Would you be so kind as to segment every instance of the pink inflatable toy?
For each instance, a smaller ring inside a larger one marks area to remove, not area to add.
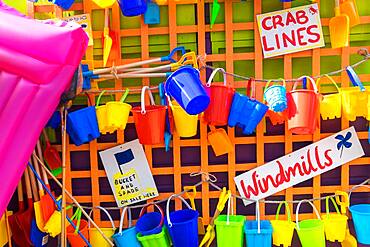
[[[45,23],[27,18],[13,9],[4,4],[0,1],[0,137],[0,218],[3,213],[20,179],[41,132],[50,117],[57,107],[62,93],[68,88],[72,77],[84,54],[88,43],[88,37],[79,25],[62,22],[54,23]]]

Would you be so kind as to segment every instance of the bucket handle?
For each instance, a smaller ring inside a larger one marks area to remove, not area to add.
[[[121,215],[120,221],[119,230],[118,234],[121,235],[122,235],[122,233],[123,223],[126,211],[128,211],[128,228],[131,228],[132,224],[131,210],[132,209],[128,207],[124,207]]]
[[[316,84],[313,78],[309,76],[304,75],[304,76],[299,77],[295,82],[293,86],[293,87],[292,91],[296,90],[299,80],[300,81],[305,78],[309,79],[309,80],[311,83],[315,93],[318,93],[318,88],[317,90]]]
[[[275,220],[278,220],[279,218],[280,211],[283,204],[284,204],[287,212],[288,217],[288,221],[291,222],[291,213],[289,205],[286,201],[282,202],[281,202],[278,206],[275,218]]]
[[[340,212],[336,202],[335,201],[333,197],[331,197],[327,196],[326,199],[325,203],[326,207],[326,214],[328,218],[330,217],[329,210],[329,197],[332,202],[334,206],[337,213],[338,214],[340,214]]]
[[[356,189],[360,187],[363,187],[370,188],[370,185],[362,184],[358,185],[355,186],[351,188],[353,189],[349,192],[349,203],[350,201],[352,192]]]
[[[321,218],[316,207],[315,206],[311,201],[305,199],[303,200],[302,200],[298,203],[296,211],[296,227],[298,231],[300,230],[299,223],[298,224],[299,218],[299,210],[302,203],[305,202],[309,203],[312,207],[318,219],[321,220]]]
[[[270,84],[273,80],[268,80],[268,81],[265,86],[264,90],[264,94],[268,88]],[[281,78],[278,79],[278,80],[283,82],[283,85],[281,86],[286,87],[286,83],[285,79]],[[272,84],[276,83],[275,84],[279,82],[276,81]]]
[[[170,196],[167,201],[166,206],[166,216],[168,224],[168,225],[171,229],[172,225],[172,222],[171,222],[169,214],[170,214],[169,209],[169,205],[172,198],[177,198],[181,199],[184,204],[189,208],[187,209],[192,209],[191,207],[182,196],[178,196],[174,194]]]
[[[150,205],[153,205],[160,211],[161,215],[161,220],[159,226],[162,226],[164,221],[164,213],[161,207],[156,204],[146,204],[141,210],[139,216],[139,218],[142,217],[145,211]]]
[[[226,224],[229,225],[230,223],[230,212],[231,210],[231,215],[234,215],[233,202],[231,192],[229,195],[228,204],[227,213],[227,217]]]
[[[145,103],[145,91],[149,91],[148,92],[150,99],[151,105],[155,105],[155,102],[152,94],[150,90],[149,86],[145,86],[142,88],[141,95],[141,114],[146,114]]]
[[[82,216],[82,212],[80,208],[77,208],[77,209],[71,218],[71,221],[75,219],[76,219],[77,223],[75,228],[74,235],[77,235],[80,227],[81,218]]]
[[[222,68],[217,68],[213,70],[206,84],[207,87],[210,87],[212,83],[213,79],[217,72],[221,71],[223,74],[224,86],[228,85],[227,84],[227,82],[226,71]]]
[[[257,233],[259,234],[261,233],[261,229],[260,214],[259,202],[257,199],[256,201],[256,212],[257,228]]]
[[[107,90],[103,90],[99,95],[97,100],[96,102],[96,106],[97,108],[100,104],[101,98],[106,91]],[[112,95],[109,96],[111,96],[111,100],[113,101],[114,99]]]
[[[341,91],[337,84],[332,77],[326,74],[324,76],[330,80],[330,82],[332,82],[335,86],[338,92],[340,93]],[[317,79],[316,84],[317,87],[320,85],[321,77]]]
[[[119,102],[123,103],[126,99],[129,93],[129,88],[126,88],[125,92],[121,98]]]
[[[256,95],[255,96],[256,92],[256,81],[252,78],[250,78],[248,82],[248,84],[249,86],[249,82],[251,84],[250,88],[250,92],[249,96],[251,99],[255,99]],[[247,89],[248,87],[247,85]]]
[[[97,207],[93,207],[89,213],[89,217],[91,218],[92,213],[94,209],[94,208],[102,210],[108,217],[108,218],[112,225],[112,229],[115,229],[115,226],[112,218],[108,211],[104,208],[100,206],[95,206]],[[88,228],[90,228],[90,222],[91,222],[89,219],[88,224]]]

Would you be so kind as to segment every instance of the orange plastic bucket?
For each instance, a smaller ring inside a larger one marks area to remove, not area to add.
[[[323,120],[338,118],[340,118],[342,114],[342,97],[340,88],[338,86],[334,80],[330,76],[325,74],[326,77],[333,83],[339,93],[324,95],[321,102],[320,103],[320,113],[322,117]],[[319,88],[321,78],[319,78],[316,83],[316,84]]]
[[[227,86],[226,76],[224,68],[217,68],[212,72],[206,85],[209,90],[210,99],[210,103],[208,107],[204,113],[204,118],[207,123],[211,125],[218,126],[222,126],[227,124],[230,111],[231,105],[233,101],[233,97],[235,92],[234,88]],[[224,85],[211,85],[212,81],[214,77],[218,71],[223,71]]]
[[[313,90],[309,89],[297,89],[297,85],[300,80],[304,78],[304,77],[299,78],[295,83],[292,90],[288,93],[292,98],[292,104],[296,111],[294,115],[288,121],[288,128],[292,133],[297,134],[313,134],[317,126],[317,113],[319,109],[319,94],[316,85],[314,81],[311,77],[305,76],[312,83]]]
[[[136,129],[140,143],[146,145],[151,145],[164,143],[165,120],[166,110],[166,106],[159,106],[155,105],[154,99],[150,90],[148,86],[143,86],[141,94],[141,107],[136,107],[132,108],[132,111]],[[145,106],[145,91],[148,91],[151,103],[151,106]]]
[[[67,228],[67,238],[71,246],[72,247],[83,247],[87,246],[87,245],[83,239],[78,233],[78,230],[86,239],[90,239],[88,237],[88,222],[85,220],[81,219],[81,213],[82,213],[80,209],[77,209],[74,215],[73,215],[71,219],[75,219],[77,220],[73,220],[73,224],[76,225],[76,229],[71,225],[70,224]]]

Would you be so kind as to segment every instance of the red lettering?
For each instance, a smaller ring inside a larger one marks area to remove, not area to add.
[[[277,49],[280,49],[280,45],[279,36],[278,34],[275,34],[275,38],[277,47]]]
[[[320,33],[319,33],[312,31],[312,29],[316,29],[319,27],[316,25],[312,25],[307,28],[307,33],[310,35],[315,37],[314,39],[310,38],[309,37],[308,42],[313,43],[315,43],[319,41],[320,39]]]
[[[282,27],[284,27],[283,20],[282,16],[280,15],[276,15],[272,17],[272,20],[274,29],[276,29],[278,25]]]
[[[287,178],[285,176],[285,172],[283,167],[280,161],[278,160],[276,161],[279,167],[279,172],[276,177],[276,181],[279,185],[285,183],[283,182],[288,182],[291,180],[287,180]]]
[[[292,167],[288,167],[287,171],[285,171],[286,180],[289,181],[290,181],[290,178],[292,174],[294,178],[296,175],[297,169],[298,171],[301,176],[304,176],[304,172],[302,172],[301,168],[300,163],[294,163],[296,164]]]
[[[271,17],[269,16],[270,17],[265,17],[262,21],[262,25],[263,29],[267,30],[271,30],[272,29],[272,25],[268,26],[267,23],[267,21],[271,21]]]
[[[329,167],[333,164],[333,160],[332,159],[329,155],[329,151],[330,152],[333,150],[329,149],[325,151],[324,154],[325,157],[328,162],[324,162],[325,166]]]
[[[292,23],[297,24],[297,23],[292,13],[290,12],[288,12],[287,15],[286,22],[286,26],[290,25],[290,23]]]
[[[270,181],[273,187],[276,188],[281,184],[278,184],[278,182],[275,182],[275,181],[271,175],[267,175],[266,178],[262,178],[263,183],[265,188],[263,189],[262,187],[260,188],[262,193],[264,193],[268,191],[269,187],[269,181]]]
[[[300,10],[296,12],[296,18],[298,23],[302,25],[302,24],[306,24],[309,20],[310,19],[306,16],[306,12],[304,10]]]
[[[318,169],[314,167],[311,161],[310,149],[309,151],[308,149],[307,154],[307,158],[309,165],[311,171],[316,172]]]
[[[243,180],[240,182],[244,195],[246,198],[250,198],[251,197],[251,193],[255,196],[256,196],[260,193],[259,192],[256,180],[256,173],[255,171],[252,175],[253,185],[254,188],[253,188],[249,185],[247,186],[247,190],[245,187],[244,180]]]
[[[274,47],[268,47],[267,41],[265,36],[263,36],[262,39],[262,43],[265,51],[270,51],[274,50]]]
[[[320,169],[325,169],[325,166],[322,165],[320,159],[318,151],[318,146],[316,146],[315,149],[315,155],[316,161]]]
[[[300,27],[302,28],[298,28],[297,31],[298,41],[299,45],[303,46],[308,44],[306,43],[308,42],[306,42],[302,40],[304,37],[305,36],[301,34],[301,32],[306,30],[305,27]]]
[[[282,37],[284,45],[284,47],[288,47],[288,41],[291,45],[296,46],[296,38],[294,30],[292,30],[291,33],[291,39],[287,34],[283,33],[282,32]]]

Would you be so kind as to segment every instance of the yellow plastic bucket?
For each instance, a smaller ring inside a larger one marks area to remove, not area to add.
[[[355,121],[357,116],[358,117],[364,117],[368,120],[370,120],[369,107],[365,106],[369,106],[370,94],[370,87],[365,87],[366,91],[361,91],[360,87],[357,86],[355,87],[342,88],[342,99],[343,113],[346,118],[350,121]]]
[[[102,95],[106,92],[105,91],[104,89],[99,95],[99,96],[97,100],[95,108],[96,108],[96,114],[98,122],[99,129],[100,133],[104,134],[109,133],[113,133],[114,131],[115,130],[108,125],[107,116],[107,109],[106,105],[100,105],[99,106]]]
[[[92,246],[93,247],[109,247],[111,246],[103,237],[99,231],[95,228],[90,228],[90,220],[88,223],[89,239],[90,237],[89,241]],[[112,225],[112,228],[100,228],[101,230],[104,234],[106,236],[111,240],[116,228],[115,229],[114,223],[108,211],[102,207],[98,206],[95,208],[99,209],[105,213],[108,217],[108,218]],[[91,210],[89,215],[91,218],[91,212],[92,214],[93,210]]]
[[[338,86],[334,80],[330,76],[325,74],[326,77],[333,83],[339,93],[324,95],[321,102],[320,103],[320,113],[322,117],[323,120],[338,118],[342,117],[342,97],[340,88]],[[316,83],[319,89],[321,78],[319,78]]]
[[[302,247],[324,247],[326,246],[324,230],[324,224],[320,217],[320,216],[316,208],[313,204],[313,203],[307,200],[303,200],[298,203],[296,211],[296,228]],[[303,220],[300,222],[298,222],[299,210],[300,207],[303,202],[306,202],[310,204],[313,208],[316,215],[318,219],[311,219]]]
[[[348,217],[344,215],[341,214],[335,201],[332,196],[330,199],[335,207],[336,213],[332,214],[329,213],[329,197],[326,197],[326,214],[322,216],[324,223],[324,227],[325,231],[326,239],[332,242],[338,241],[341,242],[345,239],[345,236],[347,227],[347,223]]]
[[[117,0],[93,0],[93,2],[101,8],[108,8],[112,6],[116,1]]]
[[[197,134],[198,116],[199,115],[191,115],[186,112],[176,101],[172,101],[170,104],[172,111],[174,119],[176,131],[180,137],[192,137],[196,135]],[[171,102],[170,99],[169,102]]]
[[[277,210],[275,220],[271,220],[271,223],[273,230],[272,236],[273,240],[273,244],[277,246],[283,245],[285,247],[291,246],[294,230],[295,226],[294,222],[291,221],[291,214],[289,206],[287,202],[281,202],[278,207]],[[289,220],[278,220],[279,216],[281,207],[284,203],[286,208],[288,219]]]
[[[114,101],[113,102],[109,102],[106,104],[107,124],[107,125],[115,130],[124,130],[128,121],[129,114],[132,107],[130,104],[124,103],[123,103],[127,96],[129,92],[127,88],[124,94],[118,102]]]

